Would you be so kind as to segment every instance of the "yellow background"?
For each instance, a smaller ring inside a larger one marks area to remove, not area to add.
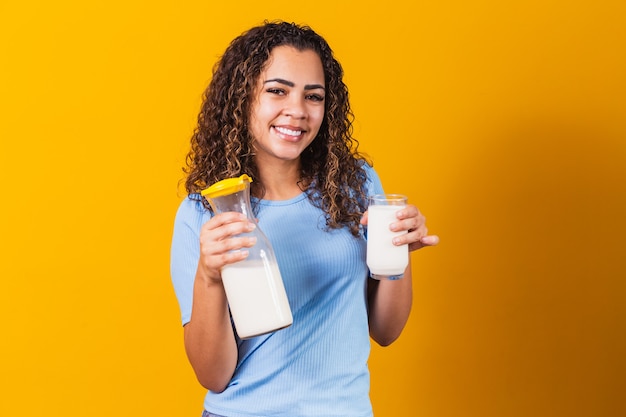
[[[345,70],[356,118],[355,134],[374,161],[388,191],[405,193],[426,213],[431,232],[441,235],[441,246],[414,254],[415,306],[404,336],[392,347],[372,349],[372,401],[377,417],[554,416],[626,416],[626,241],[626,5],[622,0],[436,1],[269,1],[35,1],[1,0],[0,5],[1,270],[0,309],[0,416],[199,416],[203,396],[184,355],[178,309],[169,278],[169,247],[173,217],[182,194],[177,185],[203,91],[215,60],[234,36],[265,19],[281,18],[309,24],[329,40]]]

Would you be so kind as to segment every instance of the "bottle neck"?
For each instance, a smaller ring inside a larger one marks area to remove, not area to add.
[[[249,189],[247,186],[244,190],[231,194],[212,198],[208,198],[209,203],[215,213],[232,212],[237,212],[245,214],[249,218],[254,218],[252,211],[250,202]]]

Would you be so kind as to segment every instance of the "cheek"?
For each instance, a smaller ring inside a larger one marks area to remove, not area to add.
[[[265,107],[258,107],[255,111],[251,112],[249,119],[249,129],[253,134],[253,136],[257,136],[266,129],[271,120],[270,114]]]
[[[280,107],[270,101],[265,102],[261,102],[255,114],[255,118],[257,121],[257,123],[263,123],[268,124],[274,120],[275,118],[279,116],[281,111]]]
[[[313,117],[312,116],[312,120],[315,125],[317,130],[319,131],[319,129],[321,126],[324,120],[325,113],[323,109],[320,111],[315,113]]]

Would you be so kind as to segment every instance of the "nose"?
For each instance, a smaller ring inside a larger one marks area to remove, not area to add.
[[[304,99],[299,97],[292,97],[288,102],[284,110],[284,114],[295,119],[302,119],[306,118],[306,109]]]

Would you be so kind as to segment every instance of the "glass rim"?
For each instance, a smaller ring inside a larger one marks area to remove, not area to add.
[[[368,202],[374,201],[378,201],[383,202],[383,201],[392,202],[402,202],[406,203],[408,200],[407,196],[402,194],[388,193],[383,194],[375,194],[368,196]]]

